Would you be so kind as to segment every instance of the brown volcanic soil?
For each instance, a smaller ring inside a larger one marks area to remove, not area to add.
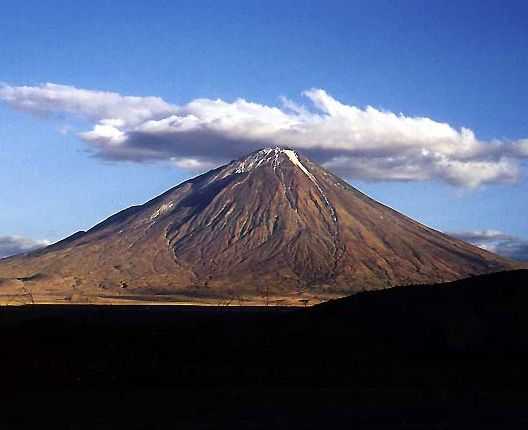
[[[471,275],[521,267],[515,263],[426,227],[371,199],[321,167],[289,150],[276,148],[262,150],[183,183],[141,206],[132,207],[116,214],[86,232],[80,232],[41,251],[0,261],[0,303],[46,302],[119,303],[133,301],[211,304],[268,304],[291,305],[307,299],[311,304],[365,290],[381,289],[402,284],[433,283],[453,280]]]

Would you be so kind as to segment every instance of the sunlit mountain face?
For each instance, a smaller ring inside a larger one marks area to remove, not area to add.
[[[0,262],[0,275],[3,301],[32,302],[112,303],[134,301],[189,303],[208,303],[297,305],[301,303],[315,303],[365,290],[383,289],[397,285],[442,282],[477,274],[516,268],[516,263],[429,228],[370,198],[313,162],[290,149],[275,147],[263,149],[185,182],[144,204],[125,209],[85,232],[80,232],[47,248]]]

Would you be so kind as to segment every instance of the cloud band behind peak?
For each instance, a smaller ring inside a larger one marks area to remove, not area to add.
[[[201,170],[243,155],[259,148],[278,145],[296,149],[328,168],[346,177],[368,180],[395,181],[419,181],[435,179],[459,186],[476,187],[488,183],[515,182],[520,175],[519,160],[528,157],[528,139],[512,142],[484,142],[477,139],[473,131],[465,128],[458,130],[447,124],[423,117],[412,117],[379,110],[370,106],[363,109],[342,103],[321,89],[311,89],[302,94],[312,103],[309,109],[284,98],[281,106],[268,106],[241,99],[230,102],[208,99],[196,99],[182,106],[170,104],[158,97],[133,97],[111,92],[95,91],[48,83],[38,86],[0,86],[0,99],[15,108],[39,114],[62,113],[76,115],[93,122],[92,129],[78,134],[98,156],[107,160],[145,162],[166,160],[181,168]]]

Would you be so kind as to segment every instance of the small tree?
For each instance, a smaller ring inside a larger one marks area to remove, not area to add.
[[[299,301],[305,306],[303,307],[307,307],[307,305],[309,301],[309,299],[300,299]]]

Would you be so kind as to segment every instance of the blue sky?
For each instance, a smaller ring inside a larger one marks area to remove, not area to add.
[[[332,116],[326,109],[336,100],[343,106],[360,108],[360,120],[380,117],[375,112],[401,114],[411,119],[407,136],[416,136],[412,151],[423,145],[443,146],[428,139],[426,126],[416,118],[432,119],[432,135],[444,123],[457,133],[439,156],[445,157],[460,140],[462,126],[474,132],[477,155],[450,157],[448,162],[464,163],[463,175],[423,159],[404,181],[398,180],[406,166],[419,162],[407,153],[393,172],[383,170],[390,159],[398,158],[398,148],[390,139],[399,125],[381,115],[379,131],[375,124],[360,131],[367,136],[380,136],[374,166],[367,138],[349,145],[361,145],[360,150],[343,149],[340,160],[331,159],[327,147],[307,151],[321,162],[325,162],[365,192],[416,219],[438,229],[451,232],[494,231],[522,240],[528,239],[526,166],[528,149],[520,144],[528,137],[528,122],[525,104],[528,97],[528,3],[521,1],[288,1],[217,1],[213,2],[133,1],[94,1],[77,4],[67,1],[3,1],[0,16],[0,81],[15,94],[9,103],[0,98],[0,179],[4,185],[0,190],[0,235],[54,241],[81,229],[86,229],[124,207],[143,202],[196,173],[182,167],[190,157],[208,167],[236,153],[230,149],[235,143],[219,131],[220,143],[205,148],[208,156],[173,149],[158,151],[154,157],[140,157],[129,152],[109,153],[110,146],[79,136],[107,119],[99,110],[116,111],[97,104],[97,114],[85,107],[44,106],[28,109],[19,90],[23,85],[37,90],[30,103],[42,103],[42,83],[54,83],[62,88],[116,93],[123,96],[156,96],[169,106],[167,115],[197,114],[191,101],[220,99],[227,104],[220,115],[235,108],[235,115],[247,114],[246,106],[234,104],[239,97],[259,106],[258,115],[269,127],[284,119],[263,117],[266,106],[281,108],[281,96],[314,114]],[[317,129],[315,120],[288,114],[284,120],[300,121],[315,140],[326,141],[325,129],[338,127],[334,139],[349,130],[346,118]],[[325,90],[310,98],[300,94],[314,88]],[[285,141],[284,134],[270,134],[272,143]],[[139,144],[145,149],[151,144],[148,133]],[[132,119],[120,131],[139,126]],[[494,155],[481,155],[494,145]],[[377,110],[371,115],[365,112],[368,105]],[[180,141],[166,141],[164,145],[181,145]],[[203,103],[197,107],[199,116],[205,110]],[[67,97],[80,96],[72,89]]]

